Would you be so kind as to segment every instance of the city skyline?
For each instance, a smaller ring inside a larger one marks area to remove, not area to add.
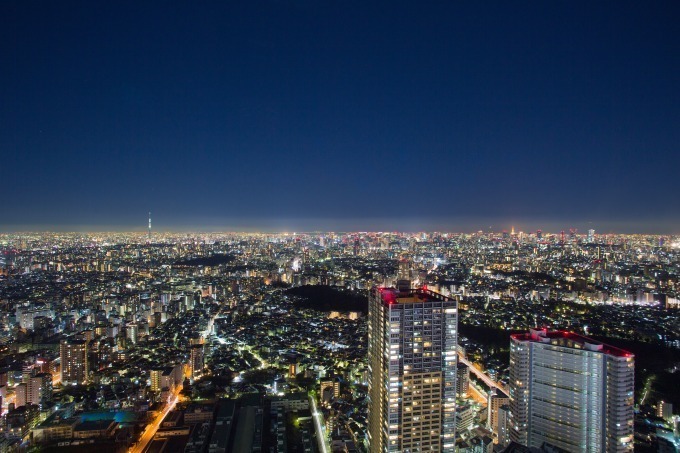
[[[514,229],[516,233],[532,234],[540,230],[545,234],[560,234],[563,230],[566,234],[573,229],[578,235],[586,235],[589,230],[594,229],[597,235],[638,234],[676,236],[680,233],[680,224],[673,222],[666,224],[648,223],[642,220],[623,224],[613,221],[569,221],[559,222],[544,220],[521,220],[517,222],[511,222],[495,219],[406,219],[402,218],[340,219],[317,219],[283,218],[272,220],[251,220],[241,219],[228,222],[221,222],[211,219],[193,222],[173,223],[169,222],[160,215],[160,222],[154,215],[152,234],[163,233],[315,233],[330,232],[340,233],[421,232],[436,232],[457,234],[476,233],[496,233],[509,232]],[[99,225],[88,224],[82,225],[66,224],[49,226],[43,225],[0,225],[0,233],[109,233],[133,233],[148,232],[148,219],[144,216],[143,223],[124,225],[119,224]]]
[[[680,1],[450,2],[269,0],[264,2],[9,1],[0,2],[0,254],[0,451],[5,452],[363,453],[680,452],[680,191],[677,184],[680,165]]]
[[[365,453],[393,451],[479,451],[509,453],[524,445],[554,452],[552,446],[574,451],[657,451],[680,446],[677,428],[680,393],[675,385],[680,367],[680,237],[563,232],[521,234],[518,227],[490,234],[403,233],[152,233],[150,242],[147,229],[132,233],[34,233],[0,234],[0,344],[0,439],[6,444],[66,452],[87,437],[93,450],[109,445],[131,452],[176,451],[251,451],[303,451]]]
[[[270,4],[187,5],[177,2],[160,9],[129,2],[108,5],[29,4],[9,1],[0,6],[0,53],[7,63],[0,79],[0,151],[4,163],[2,230],[135,228],[149,209],[163,229],[213,228],[361,230],[476,229],[500,223],[545,221],[569,228],[591,221],[601,231],[678,233],[680,207],[674,171],[680,164],[677,148],[680,101],[677,86],[678,62],[677,3],[519,4],[328,4],[275,2]]]

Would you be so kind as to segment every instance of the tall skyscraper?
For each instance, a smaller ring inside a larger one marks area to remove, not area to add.
[[[512,440],[531,447],[540,447],[544,442],[571,452],[633,452],[634,357],[631,353],[576,334],[560,331],[531,330],[528,334],[511,335],[510,366],[510,436]]]
[[[64,385],[73,384],[81,384],[87,382],[89,369],[88,362],[88,343],[83,340],[69,339],[67,340],[62,340],[60,346],[61,376],[61,380]]]
[[[411,289],[409,281],[399,280],[396,288],[373,288],[370,293],[369,302],[368,359],[369,363],[369,426],[368,439],[371,452],[453,452],[455,448],[455,414],[457,351],[457,300],[442,295],[425,289]]]

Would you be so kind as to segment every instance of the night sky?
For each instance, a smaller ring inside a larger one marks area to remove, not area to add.
[[[302,1],[192,2],[20,1],[0,1],[0,230],[62,230],[145,229],[148,210],[152,210],[156,230],[440,230],[515,229],[557,231],[571,227],[599,231],[680,233],[680,2],[635,1],[433,2]]]

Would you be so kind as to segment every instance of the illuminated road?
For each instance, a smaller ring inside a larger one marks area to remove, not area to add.
[[[641,399],[639,405],[643,405],[651,389],[653,380],[653,376],[649,376],[645,382],[644,388]]]
[[[259,355],[259,353],[252,348],[252,346],[244,342],[233,337],[228,337],[228,339],[237,344],[235,346],[240,353],[244,350],[248,351],[251,354],[261,363],[258,369],[261,369],[269,367],[269,363]],[[217,340],[222,344],[229,344],[224,338],[218,337]]]
[[[328,449],[326,444],[325,433],[325,428],[322,422],[323,416],[317,409],[315,398],[312,396],[309,397],[312,405],[312,413],[316,430],[320,453],[328,453]]]
[[[464,364],[481,380],[488,386],[491,388],[498,388],[503,392],[507,394],[508,393],[504,386],[493,380],[487,375],[481,371],[477,368],[470,362],[459,352],[459,361]]]
[[[154,436],[164,419],[175,407],[179,397],[179,394],[182,388],[181,386],[177,386],[170,402],[166,406],[162,413],[151,423],[147,425],[139,441],[129,449],[129,453],[142,453],[147,449],[148,445],[153,439]]]
[[[476,401],[485,407],[488,403],[487,398],[488,398],[488,394],[477,387],[477,386],[474,382],[470,381],[469,384],[469,396]]]

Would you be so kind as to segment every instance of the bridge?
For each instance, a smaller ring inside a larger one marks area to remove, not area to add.
[[[465,364],[470,370],[473,374],[483,382],[490,388],[496,388],[503,392],[503,393],[508,394],[506,387],[490,378],[488,375],[477,368],[469,361],[467,360],[461,352],[458,353],[459,362]]]

